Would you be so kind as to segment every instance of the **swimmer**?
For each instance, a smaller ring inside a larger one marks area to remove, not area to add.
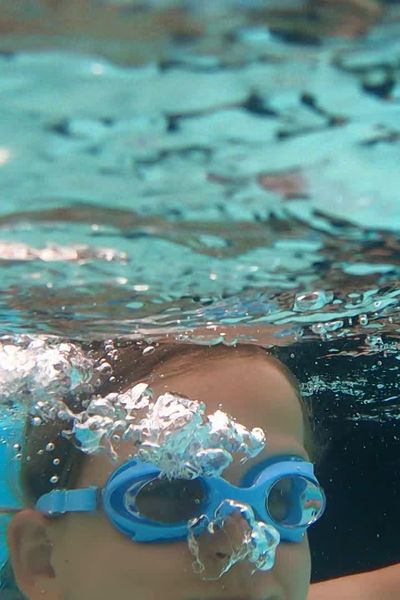
[[[154,542],[134,541],[115,526],[102,508],[88,512],[68,512],[62,516],[50,517],[35,509],[35,502],[53,488],[73,490],[95,486],[102,489],[116,469],[134,458],[135,452],[130,441],[119,441],[117,462],[103,454],[85,455],[68,439],[58,435],[66,427],[64,423],[45,423],[35,428],[28,422],[21,466],[21,483],[25,508],[14,515],[8,527],[7,542],[16,583],[23,595],[9,596],[19,600],[99,600],[139,598],[143,600],[241,599],[264,600],[306,600],[309,589],[311,565],[306,527],[286,527],[284,522],[287,496],[286,484],[274,494],[269,491],[268,504],[271,515],[276,502],[275,524],[281,533],[272,569],[256,571],[247,559],[238,561],[218,579],[204,580],[193,571],[193,559],[186,540],[172,539]],[[207,415],[221,409],[249,430],[260,427],[265,431],[267,443],[258,455],[243,462],[232,462],[223,473],[223,480],[234,486],[240,486],[242,480],[252,472],[252,479],[257,480],[257,470],[268,479],[276,465],[293,462],[293,472],[310,472],[310,489],[319,492],[318,484],[311,474],[315,451],[309,419],[294,377],[282,364],[258,347],[241,345],[235,348],[223,346],[203,347],[180,344],[160,346],[146,357],[133,344],[119,351],[119,359],[113,364],[115,381],[103,385],[100,393],[123,392],[139,381],[149,383],[155,398],[168,392],[205,403]],[[168,511],[167,498],[150,494],[142,499],[141,511]],[[224,561],[227,550],[209,537],[208,545],[202,552],[215,564]],[[320,505],[314,503],[310,509],[316,520],[321,514]],[[38,454],[50,441],[55,444],[54,451]],[[49,481],[56,470],[58,478],[56,486]],[[55,470],[54,457],[60,458],[60,463]],[[322,503],[323,492],[316,495]],[[307,492],[305,499],[310,502],[312,498]]]
[[[21,466],[21,481],[24,509],[15,514],[8,528],[8,544],[10,559],[1,572],[0,600],[91,600],[139,598],[145,600],[233,599],[254,600],[315,600],[392,600],[398,597],[400,570],[398,565],[366,573],[333,579],[310,586],[310,556],[306,534],[300,542],[280,541],[272,569],[253,573],[251,565],[245,560],[235,563],[219,580],[203,581],[192,569],[193,558],[184,540],[154,543],[136,542],[116,529],[102,510],[69,514],[51,519],[34,508],[37,499],[53,489],[77,489],[92,486],[103,487],[112,473],[132,457],[132,443],[120,442],[117,464],[103,454],[85,455],[69,440],[59,435],[66,423],[47,423],[35,428],[28,422]],[[235,348],[222,346],[206,347],[165,344],[143,359],[142,352],[132,344],[120,352],[120,358],[114,366],[115,383],[102,385],[101,394],[128,389],[139,381],[148,381],[156,396],[168,391],[206,402],[208,414],[221,408],[249,429],[260,426],[266,431],[267,444],[261,453],[243,464],[232,463],[222,476],[229,482],[237,485],[248,470],[267,459],[275,460],[287,454],[313,462],[318,458],[318,447],[314,441],[307,412],[294,377],[283,365],[260,348],[242,345]],[[205,549],[213,561],[223,561],[221,550],[211,544]],[[56,444],[53,452],[37,453],[50,442]],[[49,481],[56,471],[59,478],[56,486]],[[319,508],[315,500],[307,497],[307,505]],[[80,407],[71,401],[70,405],[77,413]],[[54,463],[54,457],[61,459],[58,468]],[[156,506],[163,499],[155,498]]]

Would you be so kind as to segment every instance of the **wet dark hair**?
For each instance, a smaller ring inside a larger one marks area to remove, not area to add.
[[[262,355],[268,357],[289,381],[299,400],[303,415],[305,448],[312,462],[317,463],[325,451],[325,443],[318,439],[313,421],[311,405],[305,403],[302,398],[299,384],[295,376],[274,354],[279,354],[273,349],[268,350],[251,344],[241,344],[235,347],[218,346],[203,346],[179,343],[164,343],[157,345],[144,355],[143,350],[149,346],[147,342],[122,340],[114,343],[115,355],[110,357],[103,342],[96,342],[85,348],[90,356],[99,364],[106,361],[111,364],[113,377],[110,382],[110,373],[97,384],[95,393],[105,395],[111,392],[123,392],[134,384],[144,380],[151,385],[155,370],[174,359],[174,372],[179,373],[189,370],[191,366],[198,364],[196,358],[205,362],[209,359],[229,357],[235,354],[241,356]],[[25,424],[19,481],[21,490],[21,503],[25,506],[33,507],[39,497],[56,488],[50,481],[49,473],[58,477],[57,488],[73,489],[77,484],[86,456],[72,441],[62,435],[62,431],[72,427],[72,421],[56,420],[33,426],[30,416]],[[0,600],[27,600],[17,586],[10,559],[8,559],[0,570]],[[63,401],[74,414],[81,412],[85,395],[67,397]],[[38,453],[49,441],[56,445],[56,451],[51,453],[46,452]],[[58,466],[53,464],[55,455],[61,460]]]

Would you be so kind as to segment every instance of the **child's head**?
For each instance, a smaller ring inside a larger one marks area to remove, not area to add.
[[[281,542],[278,546],[274,568],[269,571],[258,571],[251,576],[252,566],[246,561],[237,563],[217,581],[202,581],[192,570],[193,559],[184,540],[165,543],[141,543],[132,541],[114,528],[103,511],[69,514],[51,520],[30,507],[14,516],[8,530],[8,544],[18,586],[29,600],[127,600],[131,598],[177,600],[250,598],[256,600],[305,600],[310,580],[310,558],[307,537],[298,543]],[[169,391],[206,403],[207,415],[220,409],[248,428],[261,427],[266,433],[267,445],[259,455],[243,464],[234,462],[224,471],[224,478],[236,485],[253,465],[267,458],[282,455],[296,455],[311,461],[315,459],[310,423],[294,377],[281,363],[267,354],[265,350],[252,346],[228,347],[224,346],[204,347],[184,345],[159,346],[151,354],[143,355],[141,346],[132,343],[120,348],[113,366],[113,382],[102,383],[99,393],[122,392],[140,381],[147,381],[156,396]],[[21,483],[25,506],[32,507],[40,496],[55,488],[75,489],[92,485],[102,487],[116,467],[129,459],[135,452],[130,441],[121,441],[118,447],[118,462],[114,463],[105,454],[85,455],[69,440],[59,435],[66,425],[65,421],[33,427],[28,421],[26,428],[26,440],[21,467]],[[216,561],[221,560],[221,550],[211,545],[207,550]],[[55,443],[55,451],[39,453],[49,442]],[[59,479],[56,487],[49,479],[56,473]],[[75,412],[79,410],[79,405],[71,406]],[[53,462],[55,458],[61,459],[58,465]]]

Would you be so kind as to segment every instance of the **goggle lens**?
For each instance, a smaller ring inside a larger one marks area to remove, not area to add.
[[[132,515],[139,516],[164,525],[175,525],[181,522],[186,522],[190,519],[200,516],[204,507],[204,502],[206,498],[206,490],[200,479],[189,480],[183,479],[170,480],[163,478],[157,478],[146,482],[138,489],[138,485],[133,485],[125,492],[124,503],[125,507]]]
[[[324,505],[324,500],[323,493],[320,487],[311,481],[300,475],[284,476],[277,480],[270,489],[266,502],[267,511],[273,521],[282,526],[289,527],[301,527],[310,525],[316,521],[322,513]]]

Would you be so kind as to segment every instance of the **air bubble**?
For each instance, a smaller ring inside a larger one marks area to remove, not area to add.
[[[293,307],[293,310],[297,312],[302,312],[316,310],[320,309],[332,301],[333,297],[333,292],[317,291],[313,291],[311,292],[302,293],[296,295]]]
[[[97,370],[103,374],[107,374],[112,372],[112,367],[108,362],[104,361],[104,362],[100,364],[97,368]]]
[[[326,333],[325,323],[316,323],[311,326],[311,330],[316,334],[322,336]]]
[[[52,461],[53,465],[58,466],[60,463],[60,459],[58,458],[56,458]]]
[[[362,294],[358,292],[350,292],[352,293],[348,293],[347,296],[349,299],[353,301],[353,304],[357,304],[361,302],[362,302]]]
[[[335,320],[337,321],[332,321],[325,323],[325,328],[327,332],[335,331],[343,327],[344,325],[344,321],[342,320]]]
[[[64,409],[62,409],[57,412],[57,417],[61,420],[67,420],[69,417],[68,411]]]
[[[152,353],[155,349],[155,347],[153,346],[147,346],[144,350],[143,348],[142,354],[145,355]]]
[[[13,450],[14,449],[18,451],[21,449],[21,445],[19,443],[15,443],[13,446]]]
[[[50,442],[46,446],[46,451],[49,452],[53,451],[55,448],[55,444]]]
[[[379,347],[383,345],[384,344],[381,336],[379,335],[369,335],[371,336],[367,336],[365,342],[370,346],[375,347]]]
[[[33,417],[32,419],[32,423],[34,427],[41,425],[42,423],[42,419],[41,421],[40,417]]]
[[[59,477],[56,475],[55,475],[51,477],[49,481],[51,482],[49,483],[55,484],[59,481]]]
[[[365,326],[368,324],[369,320],[367,314],[363,314],[359,315],[359,321],[360,325]]]

